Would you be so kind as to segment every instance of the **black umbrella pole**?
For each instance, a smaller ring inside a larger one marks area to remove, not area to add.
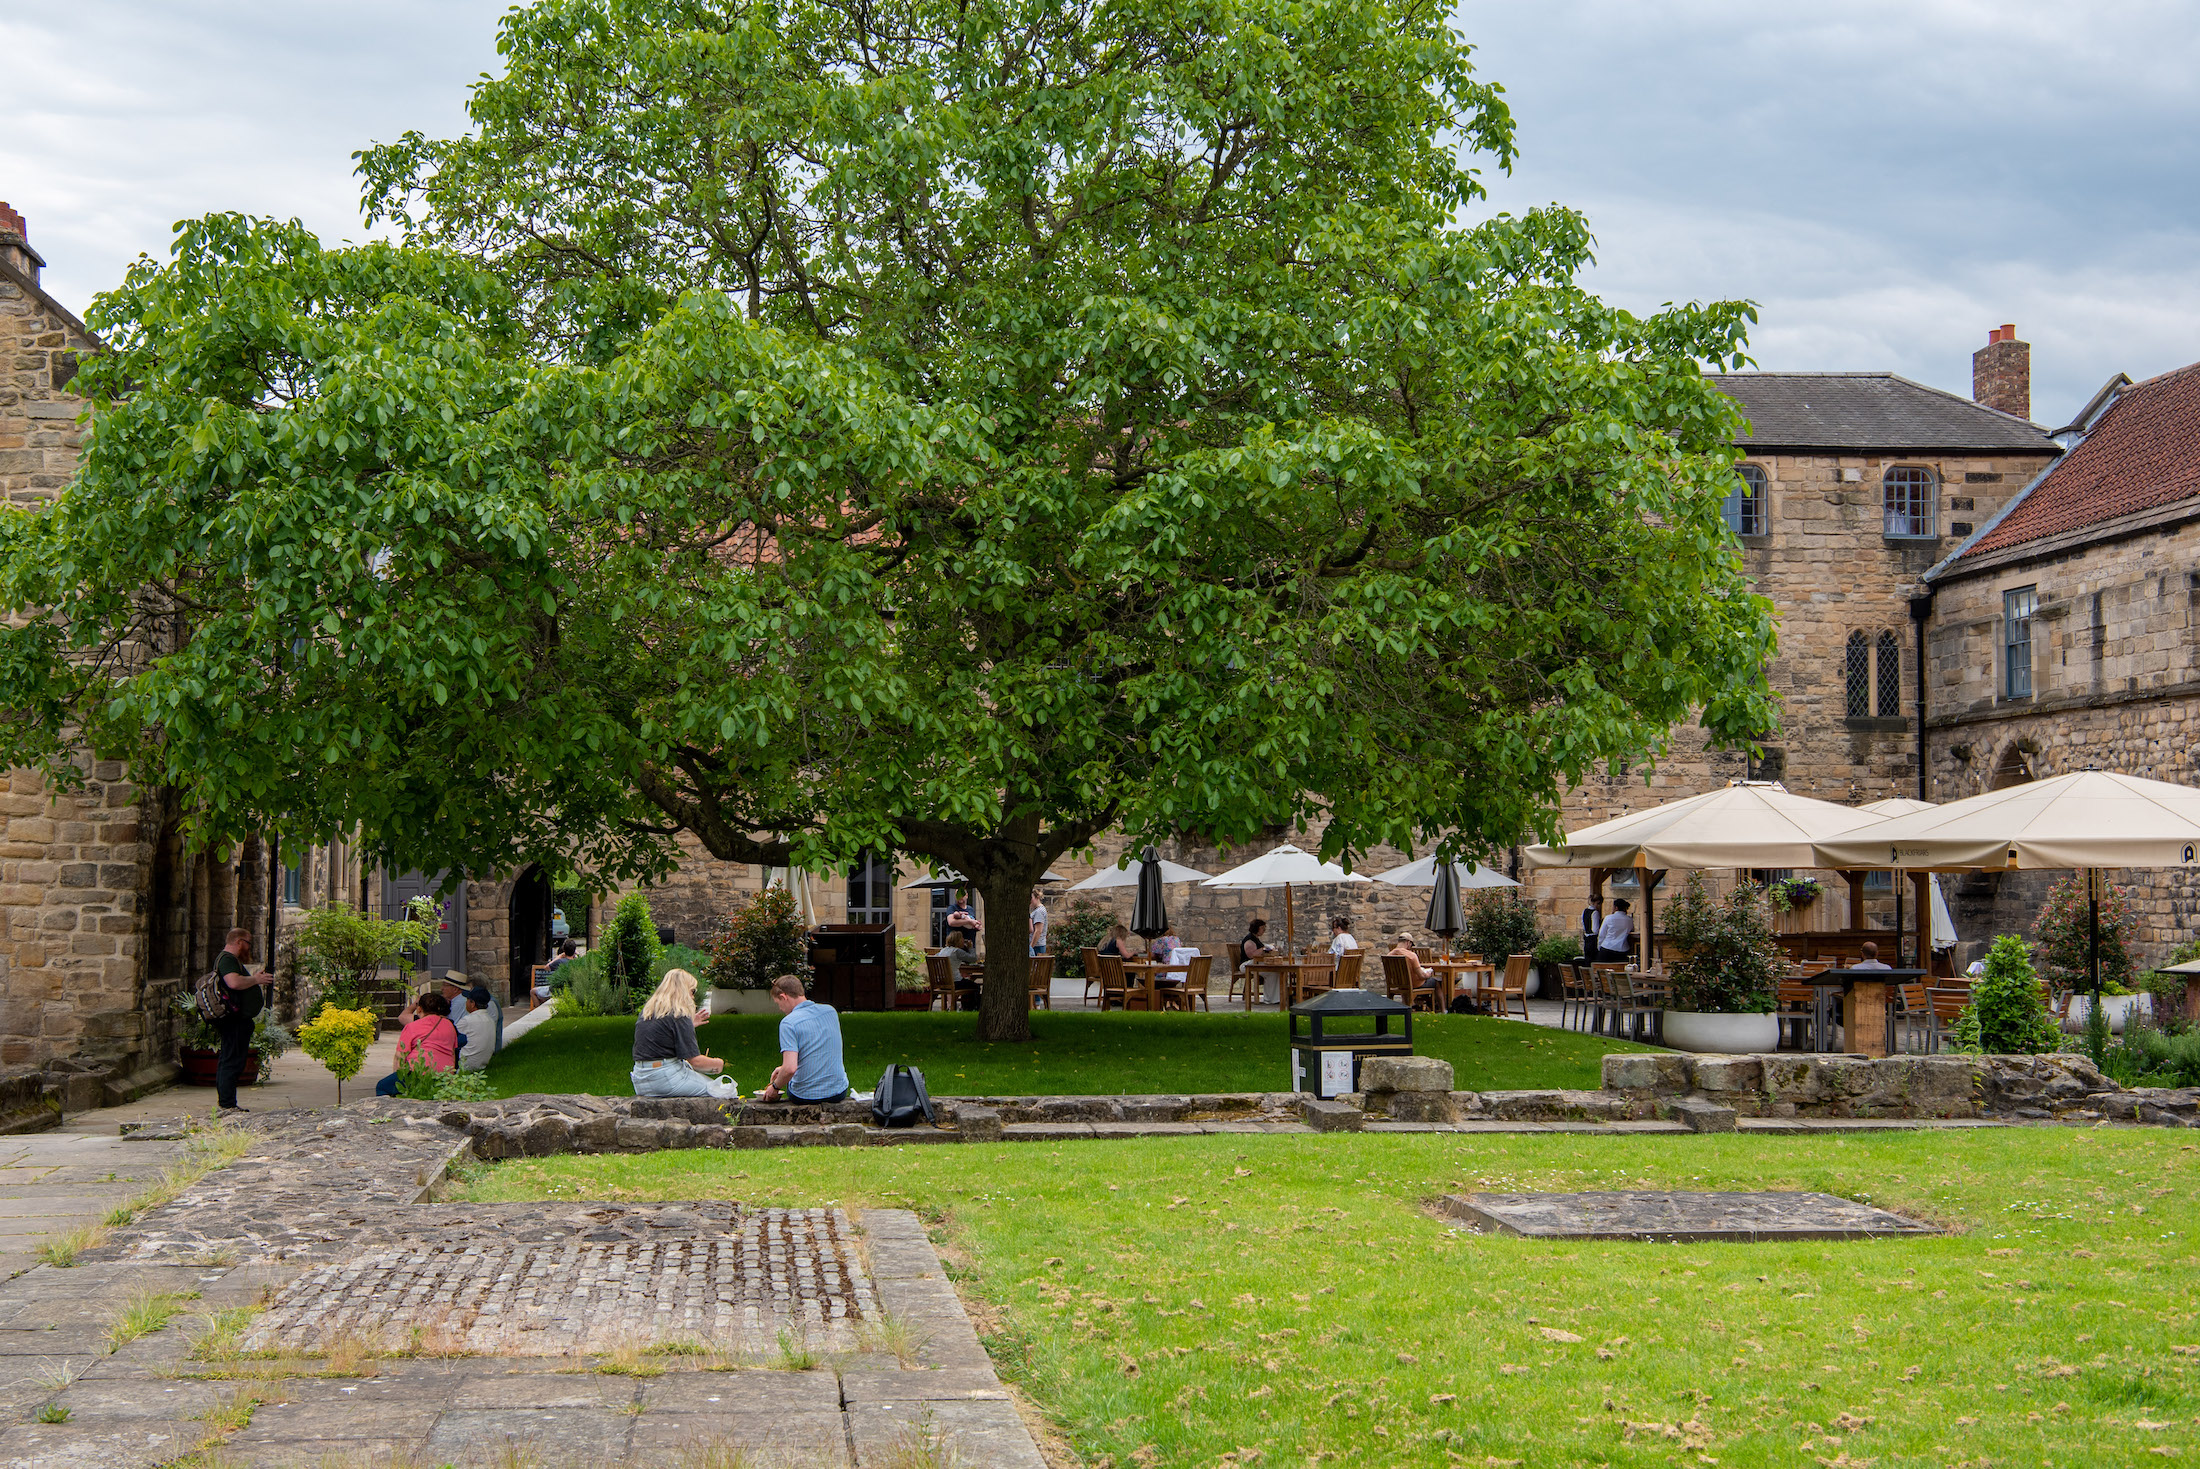
[[[2101,1003],[2101,988],[2099,938],[2099,897],[2100,869],[2088,869],[2089,921],[2089,981],[2092,994],[2092,1002],[2097,1011]]]

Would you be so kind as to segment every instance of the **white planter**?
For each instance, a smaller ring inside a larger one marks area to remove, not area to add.
[[[2103,996],[2103,1007],[2111,1033],[2120,1034],[2124,1031],[2128,1019],[2135,1009],[2148,1006],[2149,996],[2142,994]],[[2063,1028],[2070,1033],[2083,1033],[2089,1018],[2092,998],[2090,994],[2080,993],[2071,998],[2067,1017]]]
[[[1728,1014],[1666,1010],[1662,1020],[1664,1044],[1675,1049],[1714,1054],[1761,1054],[1776,1051],[1779,1037],[1779,1024],[1777,1014]]]
[[[713,1014],[773,1014],[776,1008],[772,1001],[770,991],[733,990],[713,987],[710,992],[710,1007]]]

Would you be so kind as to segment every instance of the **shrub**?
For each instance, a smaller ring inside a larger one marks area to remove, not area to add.
[[[625,1013],[625,997],[616,992],[607,975],[604,953],[598,950],[572,960],[554,971],[552,989],[559,1002],[557,1016],[561,1019],[584,1018]]]
[[[2125,1032],[2118,1043],[2106,1049],[2100,1069],[2125,1086],[2200,1087],[2200,1032],[2189,1031],[2169,1035],[2136,1014],[2127,1019]]]
[[[1055,974],[1069,978],[1084,978],[1082,949],[1097,948],[1104,942],[1117,919],[1112,908],[1089,899],[1078,899],[1071,902],[1064,913],[1051,925],[1050,948],[1056,956]]]
[[[752,991],[765,990],[776,975],[792,973],[808,984],[811,974],[807,959],[807,937],[792,893],[782,887],[770,887],[735,911],[722,931],[711,941],[706,979],[717,987]]]
[[[221,1043],[220,1031],[199,1012],[195,993],[188,988],[176,993],[172,1002],[178,1045],[182,1048],[207,1051],[218,1050]],[[263,1008],[255,1020],[250,1050],[260,1058],[263,1075],[274,1060],[284,1054],[296,1042],[290,1032],[274,1020],[271,1009]]]
[[[1676,951],[1686,951],[1670,965],[1670,1004],[1674,1010],[1699,1013],[1744,1014],[1771,1012],[1776,1006],[1778,978],[1785,970],[1785,958],[1774,931],[1770,900],[1762,888],[1744,884],[1716,900],[1701,872],[1692,872],[1667,913],[1666,932]]]
[[[437,1071],[423,1063],[400,1061],[397,1067],[397,1093],[399,1097],[418,1100],[486,1100],[494,1097],[494,1091],[483,1072],[455,1068]]]
[[[2040,911],[2035,928],[2041,964],[2049,983],[2059,990],[2090,993],[2088,901],[2084,876],[2080,875],[2056,881]],[[2130,994],[2136,970],[2133,949],[2138,929],[2125,890],[2104,882],[2099,907],[2099,958],[2103,993]]]
[[[1465,922],[1461,938],[1469,952],[1480,954],[1494,962],[1515,953],[1532,952],[1539,941],[1540,931],[1535,904],[1512,889],[1481,889],[1465,894]]]
[[[408,951],[423,951],[437,937],[431,921],[381,919],[344,904],[331,902],[308,911],[297,937],[298,971],[310,997],[305,1012],[309,1020],[330,1006],[353,1010],[368,1009],[381,969]]]
[[[662,948],[647,901],[638,891],[620,897],[607,943],[603,946],[605,977],[618,999],[617,1007],[605,1013],[628,1013],[630,997],[645,996],[662,972],[658,965]]]
[[[1956,1022],[1953,1034],[1955,1050],[1977,1054],[2028,1054],[2052,1051],[2061,1043],[2058,1028],[2050,1016],[2025,942],[2015,935],[2001,935],[1993,944],[1986,959],[1984,974],[1973,987],[1970,1004]]]
[[[341,1084],[358,1073],[366,1054],[379,1032],[379,1018],[367,1009],[346,1009],[328,1006],[299,1030],[298,1039],[306,1054],[322,1064],[336,1078],[340,1098]]]
[[[895,945],[895,975],[896,989],[902,991],[922,991],[930,988],[923,947],[910,937],[898,936]]]
[[[1582,942],[1578,937],[1565,934],[1546,936],[1538,942],[1533,951],[1533,957],[1538,964],[1561,964],[1581,959],[1583,949]]]

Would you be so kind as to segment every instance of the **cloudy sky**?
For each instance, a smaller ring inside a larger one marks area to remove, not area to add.
[[[1752,352],[1769,369],[1887,369],[1967,393],[1969,354],[2003,321],[2034,344],[2036,419],[2059,425],[2114,371],[2141,377],[2200,358],[2200,96],[2200,13],[2186,0],[1829,0],[1806,6],[1736,0],[1464,0],[1458,19],[1518,114],[1523,155],[1512,177],[1493,180],[1493,207],[1515,209],[1556,200],[1585,210],[1601,242],[1595,286],[1630,308],[1711,296],[1750,297],[1762,307]],[[465,84],[497,64],[492,35],[502,4],[471,0],[73,0],[66,5],[0,0],[0,53],[10,57],[8,125],[0,131],[0,196],[25,215],[56,295],[79,308],[142,251],[160,253],[173,219],[224,208],[299,217],[331,239],[359,234],[349,152],[409,128],[444,134],[460,127]]]

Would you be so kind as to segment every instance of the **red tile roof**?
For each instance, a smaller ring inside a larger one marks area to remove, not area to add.
[[[1998,523],[1963,552],[1969,558],[2082,529],[2115,518],[2200,496],[2200,363],[2155,377],[2125,389],[2086,437]]]

